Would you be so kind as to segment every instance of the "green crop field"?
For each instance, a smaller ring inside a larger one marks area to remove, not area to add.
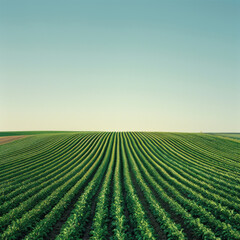
[[[188,239],[192,240],[201,239],[240,239],[240,139],[210,134],[139,132],[120,133],[106,132],[33,132],[9,133],[5,132],[0,134],[2,136],[25,135],[29,136],[0,145],[0,239],[99,239]]]
[[[231,138],[240,140],[240,133],[210,133],[217,136],[221,136],[227,138]]]

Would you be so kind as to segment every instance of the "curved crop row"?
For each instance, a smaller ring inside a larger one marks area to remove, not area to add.
[[[79,200],[75,205],[75,207],[64,226],[63,225],[64,231],[58,237],[58,239],[76,239],[76,234],[73,238],[70,234],[75,234],[74,230],[81,231],[81,227],[79,223],[83,225],[86,224],[87,217],[89,216],[89,208],[80,204],[83,200],[85,204],[89,204],[89,199],[85,198],[90,196],[95,190],[94,187],[98,186],[93,183],[100,183],[99,179],[100,180],[103,176],[109,162],[109,158],[108,156],[110,153],[112,139],[109,140],[110,136],[109,134],[105,141],[102,141],[102,148],[99,148],[99,153],[94,156],[95,163],[92,166],[86,173],[84,177],[66,194],[52,210],[52,211],[45,216],[35,227],[32,232],[27,235],[24,239],[40,239],[46,235],[61,216],[66,208],[70,203],[74,196],[79,192],[80,188],[88,183],[83,192]],[[82,214],[78,215],[79,208],[79,204],[81,205],[80,210]],[[74,220],[79,222],[74,226]],[[91,181],[89,181],[89,177],[93,177]]]
[[[34,135],[8,143],[0,145],[0,239],[53,240],[77,239],[148,240],[174,240],[202,240],[240,240],[240,141],[228,139],[214,135],[185,133],[131,132],[112,133],[108,132],[63,132]]]
[[[0,207],[0,215],[1,215],[7,212],[29,198],[36,194],[42,189],[49,186],[53,183],[64,177],[70,171],[80,164],[83,159],[84,158],[79,158],[80,156],[84,156],[85,150],[87,150],[90,146],[91,142],[86,142],[90,145],[89,146],[85,146],[85,148],[81,150],[82,149],[79,149],[80,153],[79,152],[78,158],[76,158],[72,160],[67,159],[66,161],[63,161],[63,166],[61,166],[62,164],[56,167],[59,169],[53,173],[50,174],[46,177],[21,187],[19,190],[19,188],[15,191],[5,196],[4,195],[5,201]]]
[[[164,170],[159,167],[154,161],[150,160],[151,158],[146,159],[142,152],[140,149],[136,152],[141,156],[141,161],[138,162],[141,164],[143,170],[142,171],[146,173],[149,172],[151,175],[152,182],[150,183],[156,188],[162,189],[159,192],[159,197],[163,196],[163,192],[165,192],[171,197],[181,206],[184,208],[186,213],[189,211],[194,218],[199,218],[201,223],[205,225],[210,227],[215,234],[220,237],[220,236],[224,239],[236,239],[240,238],[239,232],[235,230],[230,226],[224,222],[217,220],[212,214],[202,207],[197,203],[191,200],[186,198],[175,188],[167,181],[164,179],[163,175],[165,176],[168,174]],[[202,238],[207,231],[208,235],[210,230],[206,231],[202,231]],[[195,227],[196,232],[195,233],[199,232],[198,227]],[[162,174],[158,173],[162,172]],[[190,218],[190,216],[187,217]]]
[[[51,205],[53,206],[56,202],[56,201],[60,200],[63,195],[83,177],[86,172],[90,169],[96,170],[97,166],[98,166],[99,162],[94,162],[94,159],[90,153],[79,166],[67,174],[63,178],[44,189],[37,194],[30,198],[18,207],[12,210],[8,213],[4,215],[0,218],[0,229],[7,230],[3,233],[3,237],[13,235],[13,229],[17,229],[16,225],[22,224],[23,226],[25,221],[28,222],[29,213],[32,218],[35,216],[43,214],[51,209]],[[102,148],[97,148],[95,155],[95,157]],[[38,211],[40,207],[43,211]],[[34,224],[31,221],[30,225]],[[47,205],[49,207],[43,207]],[[25,225],[28,227],[28,224]],[[8,229],[5,228],[8,226]],[[89,177],[88,175],[85,177]]]

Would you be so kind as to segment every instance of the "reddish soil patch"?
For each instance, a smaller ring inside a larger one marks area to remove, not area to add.
[[[8,136],[0,137],[0,145],[3,144],[11,142],[15,140],[17,140],[28,136],[22,135],[18,136]]]

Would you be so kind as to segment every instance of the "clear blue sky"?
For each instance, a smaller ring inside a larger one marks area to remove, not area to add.
[[[92,0],[88,1],[74,0],[43,0],[39,1],[27,0],[0,0],[0,131],[15,130],[103,130],[188,131],[240,131],[240,1],[223,0],[165,0],[144,0]]]

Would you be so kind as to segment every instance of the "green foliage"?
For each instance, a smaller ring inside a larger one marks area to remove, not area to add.
[[[230,140],[231,135],[223,136],[217,136],[213,134],[163,133],[136,132],[128,133],[80,132],[1,132],[0,136],[23,135],[34,135],[27,138],[17,140],[0,146],[0,239],[44,239],[51,233],[55,239],[80,239],[84,238],[121,240],[136,239],[170,239],[174,240],[193,239],[240,239],[240,142],[236,140]]]

